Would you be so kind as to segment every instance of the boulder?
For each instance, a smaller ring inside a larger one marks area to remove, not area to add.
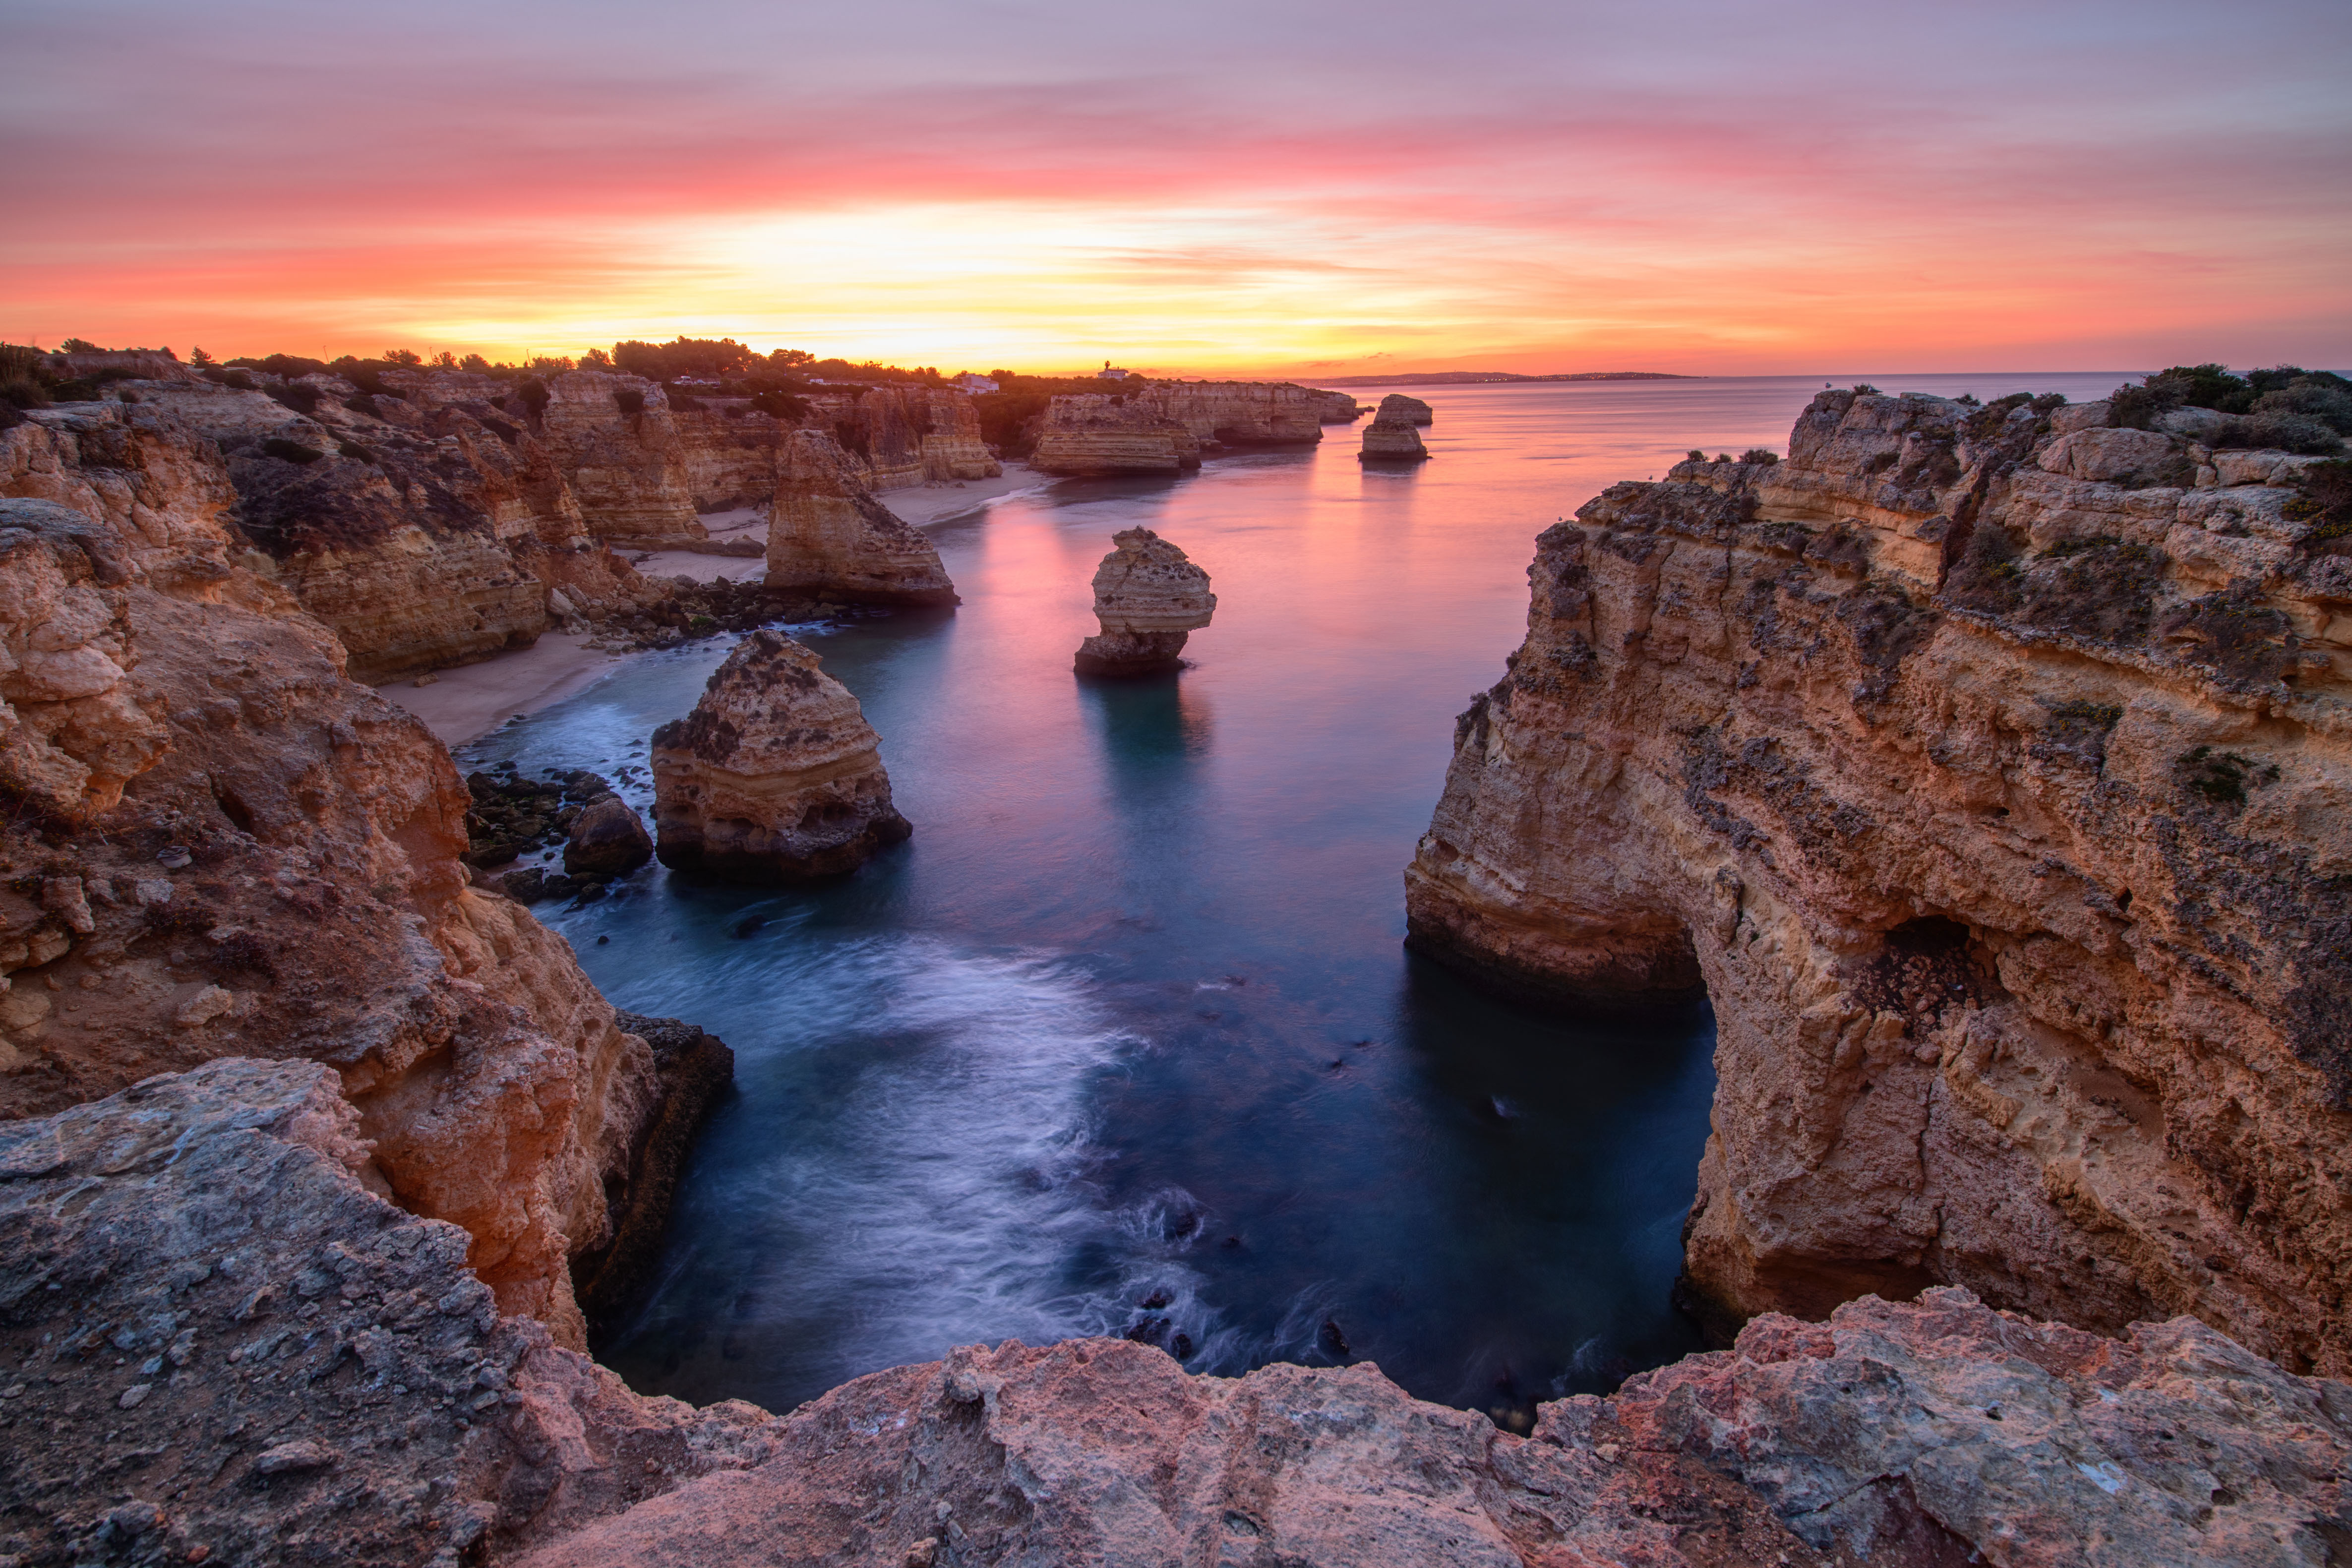
[[[653,858],[654,843],[637,812],[615,795],[606,794],[590,802],[574,822],[564,848],[563,864],[567,874],[608,877],[626,875]]]
[[[816,654],[781,631],[768,628],[748,636],[712,676],[692,715],[659,728],[651,738],[659,858],[672,868],[759,884],[802,881],[852,871],[879,848],[908,837],[912,828],[895,809],[877,737],[850,691],[822,672]]]
[[[1139,527],[1114,534],[1117,548],[1104,558],[1094,578],[1095,611],[1102,630],[1084,641],[1075,658],[1080,674],[1125,677],[1169,673],[1176,669],[1190,630],[1208,626],[1216,604],[1206,572],[1190,561],[1181,548]]]
[[[951,605],[959,601],[932,542],[877,502],[846,454],[829,434],[796,429],[784,443],[769,528],[765,583],[767,588],[820,594],[845,601],[916,605]]]

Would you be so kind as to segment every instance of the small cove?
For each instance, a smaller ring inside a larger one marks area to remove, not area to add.
[[[976,1341],[1137,1331],[1228,1374],[1271,1361],[1372,1360],[1414,1394],[1508,1416],[1697,1348],[1669,1298],[1714,1084],[1705,1011],[1630,1026],[1541,1014],[1492,999],[1402,950],[1402,871],[1443,784],[1454,716],[1520,639],[1533,536],[1614,479],[1658,476],[1686,448],[1779,447],[1821,378],[1410,388],[1436,407],[1430,465],[1404,472],[1360,469],[1354,430],[1334,427],[1320,448],[1227,457],[1184,479],[1061,481],[930,528],[965,603],[954,615],[863,617],[801,632],[866,706],[915,837],[843,882],[794,892],[695,886],[652,866],[604,903],[539,910],[619,1005],[693,1019],[735,1047],[739,1075],[687,1172],[657,1286],[599,1353],[641,1391],[789,1407],[851,1377]],[[1096,566],[1116,530],[1157,529],[1212,572],[1220,606],[1181,677],[1104,685],[1071,674]],[[635,658],[589,689],[460,750],[460,764],[604,770],[641,802],[646,735],[691,707],[725,640]],[[1888,391],[2105,393],[2121,375],[1871,377]]]

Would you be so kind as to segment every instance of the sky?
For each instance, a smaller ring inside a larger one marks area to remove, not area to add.
[[[1161,374],[1369,374],[1433,369],[1741,374],[2151,368],[2179,362],[2352,366],[2352,12],[2346,0],[1591,0],[1104,5],[1101,0],[471,1],[362,6],[249,0],[0,0],[11,78],[0,110],[0,340],[327,355],[406,347],[509,357],[683,334],[956,370],[1078,371],[1106,361]]]

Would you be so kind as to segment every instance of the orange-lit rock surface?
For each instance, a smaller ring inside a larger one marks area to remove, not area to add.
[[[953,605],[957,598],[935,547],[926,534],[898,520],[876,500],[838,443],[823,432],[797,429],[787,437],[769,523],[765,582],[771,589],[808,591],[845,601],[928,605]]]
[[[1658,484],[1619,484],[1538,540],[1526,643],[1460,721],[1445,793],[1406,878],[1412,943],[1506,984],[1580,1005],[1706,992],[1717,1015],[1718,1093],[1685,1255],[1694,1302],[1725,1321],[1775,1309],[1816,1318],[1857,1294],[1962,1284],[1992,1302],[2113,1333],[2133,1320],[2190,1313],[2294,1369],[2352,1367],[2352,907],[2343,892],[2352,871],[2352,575],[2321,515],[2320,459],[2207,447],[2187,435],[2111,428],[2109,407],[1823,392],[1777,465],[1686,462]]]
[[[1199,468],[1201,441],[1184,423],[1158,410],[1139,395],[1083,394],[1054,396],[1029,461],[1036,471],[1055,476],[1081,477],[1122,474],[1175,474]]]
[[[1393,395],[1384,400],[1373,420],[1364,428],[1359,459],[1364,461],[1410,462],[1423,460],[1429,456],[1415,426],[1430,423],[1426,405]]]
[[[543,417],[544,438],[569,483],[593,533],[601,538],[702,536],[687,454],[660,384],[634,376],[576,370],[548,378]]]
[[[1151,382],[1129,396],[1149,412],[1182,425],[1203,447],[1309,445],[1320,442],[1327,414],[1333,412],[1332,395],[1288,384],[1238,382]]]
[[[1216,605],[1207,573],[1177,546],[1147,529],[1135,528],[1114,534],[1115,549],[1100,563],[1092,583],[1099,632],[1086,638],[1076,655],[1076,668],[1080,674],[1123,677],[1164,673],[1177,669],[1191,630],[1209,626]]]
[[[766,627],[743,639],[713,675],[692,713],[655,731],[651,752],[660,859],[674,868],[751,882],[791,882],[854,870],[878,848],[908,838],[910,827],[895,808],[877,736],[851,692],[823,672],[817,655],[782,632]]]
[[[0,836],[0,1113],[22,1116],[105,1095],[143,1077],[230,1054],[312,1058],[337,1068],[393,1192],[419,1213],[457,1220],[473,1236],[472,1260],[509,1310],[532,1312],[577,1342],[565,1260],[606,1237],[608,1181],[623,1175],[658,1093],[646,1043],[623,1032],[565,946],[512,902],[469,889],[461,863],[468,797],[446,752],[419,723],[346,677],[344,648],[284,590],[239,564],[224,519],[237,498],[215,443],[160,408],[111,402],[42,410],[0,436],[0,643],[16,668],[1,679],[0,773],[21,804]]]

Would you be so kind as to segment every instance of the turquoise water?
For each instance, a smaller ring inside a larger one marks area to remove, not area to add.
[[[1315,449],[1220,458],[1183,479],[1054,482],[930,529],[965,602],[953,616],[879,616],[802,634],[866,706],[915,837],[837,885],[785,893],[693,885],[650,867],[604,903],[540,910],[620,1005],[695,1020],[735,1047],[739,1079],[689,1168],[657,1286],[598,1352],[640,1390],[787,1408],[851,1377],[973,1342],[1139,1332],[1205,1372],[1369,1358],[1415,1394],[1522,1419],[1533,1400],[1596,1390],[1698,1344],[1668,1300],[1714,1085],[1705,1011],[1631,1026],[1537,1013],[1489,998],[1402,949],[1402,873],[1443,784],[1454,716],[1521,638],[1533,536],[1613,479],[1659,475],[1687,448],[1777,447],[1822,378],[1414,389],[1437,409],[1427,466],[1366,473],[1347,429]],[[1072,675],[1094,568],[1116,530],[1141,523],[1177,542],[1212,574],[1220,605],[1177,678],[1109,686]],[[527,769],[642,765],[649,731],[689,710],[725,640],[637,659],[594,688],[460,752],[467,766],[514,758]],[[1869,377],[1885,390],[2105,393],[2121,375]]]

